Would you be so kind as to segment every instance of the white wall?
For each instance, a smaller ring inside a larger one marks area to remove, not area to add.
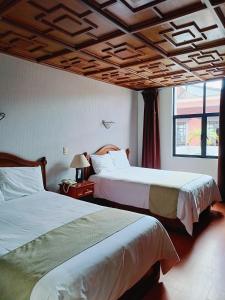
[[[172,152],[173,138],[172,134],[173,130],[172,114],[172,102],[173,104],[172,95],[172,88],[161,88],[159,91],[159,108],[160,130],[161,154],[161,168],[163,169],[170,170],[187,171],[199,173],[208,174],[212,176],[217,180],[217,159],[190,158],[182,157],[173,157]],[[139,93],[138,98],[138,122],[139,126],[138,137],[139,144],[138,149],[138,161],[140,164],[141,158],[142,140],[142,136],[143,132],[141,124],[143,124],[143,108],[144,110],[143,99],[141,93]]]
[[[0,112],[6,113],[6,118],[0,121],[0,151],[13,153],[28,159],[34,160],[42,156],[46,156],[48,161],[47,170],[47,182],[50,189],[56,189],[57,185],[62,178],[74,177],[75,170],[69,170],[68,166],[74,154],[86,151],[92,153],[105,144],[112,143],[124,148],[131,147],[131,164],[137,164],[137,93],[127,89],[118,87],[44,66],[39,65],[9,56],[0,54]],[[105,129],[101,123],[102,119],[111,120],[117,122],[109,130]],[[69,156],[64,156],[62,152],[63,146],[69,147]]]

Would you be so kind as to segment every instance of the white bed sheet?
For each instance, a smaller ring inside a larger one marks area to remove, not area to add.
[[[95,182],[95,189],[94,196],[98,198],[103,198],[118,203],[146,209],[149,209],[149,195],[151,184],[160,179],[163,185],[164,178],[168,177],[172,171],[135,167],[129,167],[127,168],[104,172],[97,175],[90,176],[89,180]],[[192,236],[193,228],[193,223],[198,221],[200,213],[215,201],[221,201],[219,190],[213,178],[208,175],[199,174],[199,178],[190,182],[182,187],[179,193],[177,209],[177,216],[184,225],[188,233]]]
[[[176,252],[163,226],[155,219],[149,216],[145,216],[132,224],[92,247],[75,256],[56,268],[40,279],[32,291],[31,300],[100,300],[112,300],[116,299],[139,280],[152,265],[158,260],[162,260],[161,266],[164,273],[171,266],[179,260]],[[14,249],[57,227],[90,213],[104,209],[104,207],[84,202],[54,193],[45,191],[32,195],[2,203],[0,206],[0,255],[5,254]]]

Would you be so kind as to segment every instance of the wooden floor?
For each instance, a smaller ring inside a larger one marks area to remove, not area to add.
[[[210,215],[210,219],[204,220],[204,224],[195,232],[195,237],[192,238],[187,235],[171,232],[169,233],[180,257],[181,261],[171,270],[164,276],[161,275],[159,283],[147,292],[145,296],[142,300],[225,300],[225,204],[215,204]]]

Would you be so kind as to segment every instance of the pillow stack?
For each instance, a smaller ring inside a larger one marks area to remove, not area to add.
[[[109,154],[111,158],[116,169],[120,169],[130,167],[130,165],[129,161],[127,157],[126,151],[123,148],[122,150],[116,151],[109,151]]]
[[[130,167],[130,164],[127,157],[126,152],[123,148],[122,150],[116,151],[108,151],[110,152],[104,155],[91,155],[91,159],[93,168],[96,174],[98,174],[104,171],[112,171],[117,169],[121,169],[125,168]]]
[[[106,155],[91,155],[91,159],[93,168],[96,174],[98,174],[103,171],[111,171],[115,169],[114,165],[113,164],[112,160],[109,154],[104,154]]]

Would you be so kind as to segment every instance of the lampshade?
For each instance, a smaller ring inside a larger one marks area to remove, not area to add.
[[[84,155],[82,154],[79,154],[75,155],[70,165],[70,168],[82,168],[89,167],[90,165],[88,161]]]

